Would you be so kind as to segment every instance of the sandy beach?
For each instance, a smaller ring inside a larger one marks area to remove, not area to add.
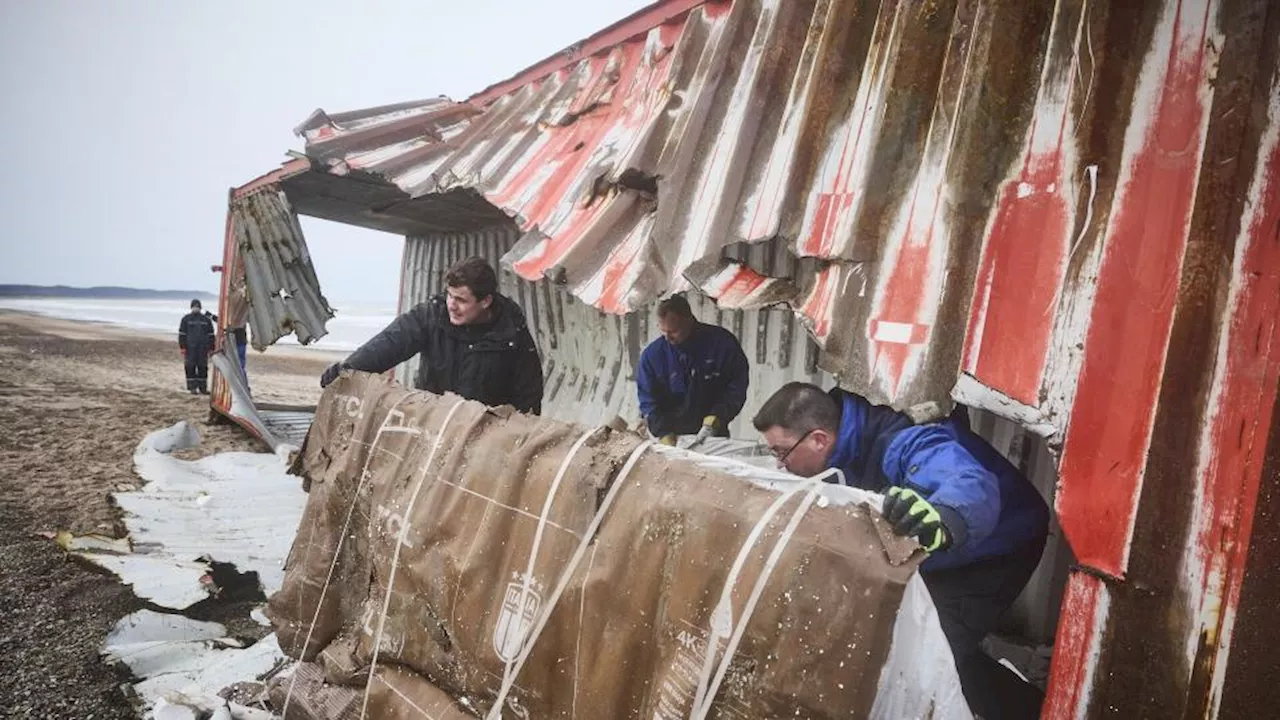
[[[146,433],[187,419],[205,438],[201,448],[185,453],[188,458],[225,450],[262,451],[262,447],[236,427],[211,421],[207,397],[190,395],[183,389],[184,371],[175,340],[118,328],[0,311],[0,607],[0,701],[0,717],[49,718],[131,718],[135,716],[118,687],[124,681],[98,660],[98,648],[116,620],[143,605],[113,577],[70,560],[61,549],[38,533],[66,530],[122,536],[118,515],[108,493],[139,482],[132,469],[133,450]],[[314,404],[320,393],[316,379],[333,357],[300,349],[279,348],[263,355],[250,351],[248,373],[258,399],[286,404]]]

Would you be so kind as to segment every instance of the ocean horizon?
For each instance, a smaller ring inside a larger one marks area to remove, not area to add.
[[[180,319],[190,310],[187,303],[170,300],[133,300],[96,298],[0,297],[0,308],[68,320],[99,323],[159,334],[171,334],[175,340]],[[292,334],[280,340],[276,344],[330,352],[348,352],[354,350],[390,323],[398,315],[394,306],[369,303],[354,303],[347,305],[334,304],[336,317],[327,324],[328,335],[303,347]]]

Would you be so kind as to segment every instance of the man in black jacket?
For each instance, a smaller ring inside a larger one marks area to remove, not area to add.
[[[191,311],[181,319],[177,341],[184,359],[187,390],[192,394],[207,394],[208,357],[215,347],[214,315],[203,312],[201,302],[197,299],[193,299],[190,305]]]
[[[420,365],[415,387],[435,393],[451,392],[491,406],[510,404],[523,413],[540,414],[543,385],[542,364],[520,307],[498,292],[496,271],[482,258],[474,257],[458,262],[445,276],[446,291],[406,312],[344,360],[328,368],[321,377],[321,387],[327,387],[345,367],[380,374],[420,353]]]

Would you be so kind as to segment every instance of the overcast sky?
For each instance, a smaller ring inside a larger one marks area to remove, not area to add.
[[[217,291],[217,279],[208,268],[220,260],[228,189],[278,166],[288,149],[302,149],[292,130],[316,107],[335,112],[445,94],[459,100],[587,36],[649,3],[639,0],[307,0],[189,2],[173,0],[0,0],[0,155],[7,166],[0,201],[0,283],[107,285]],[[332,302],[395,302],[401,238],[304,218],[304,227],[325,292]]]

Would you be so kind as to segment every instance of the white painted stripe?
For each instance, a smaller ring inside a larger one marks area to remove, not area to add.
[[[952,399],[966,406],[987,411],[1016,423],[1027,430],[1046,439],[1053,438],[1061,429],[1043,409],[1025,404],[985,384],[970,374],[962,372],[951,392]]]
[[[1089,651],[1084,669],[1084,675],[1081,679],[1083,686],[1078,705],[1075,709],[1077,720],[1083,720],[1087,717],[1093,690],[1096,685],[1096,678],[1099,661],[1102,655],[1102,645],[1110,608],[1110,590],[1103,582],[1096,580],[1098,586],[1096,592],[1095,613],[1090,631]]]
[[[915,324],[888,321],[872,320],[872,339],[879,342],[902,344],[911,344],[915,328]]]

